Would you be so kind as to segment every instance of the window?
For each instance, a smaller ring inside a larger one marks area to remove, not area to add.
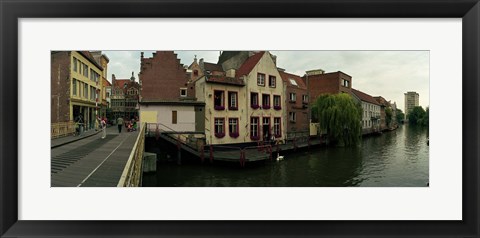
[[[292,85],[297,86],[298,86],[298,85],[294,79],[290,78],[289,80]]]
[[[177,124],[177,111],[172,111],[172,124]]]
[[[229,110],[238,110],[237,99],[238,95],[237,92],[229,92],[228,95],[228,102]]]
[[[281,108],[281,96],[277,95],[274,95],[273,98],[273,106],[275,110],[280,110]]]
[[[349,81],[347,80],[343,80],[343,86],[345,87],[349,87]]]
[[[217,110],[224,110],[224,91],[219,91],[215,90],[214,93],[214,109]]]
[[[87,65],[85,64],[83,64],[83,75],[88,78],[88,71],[89,69]]]
[[[77,80],[75,79],[73,79],[72,86],[72,93],[75,97],[77,94]]]
[[[224,123],[224,118],[215,118],[214,121],[214,129],[215,135],[217,138],[221,138],[225,136]]]
[[[265,86],[265,74],[259,73],[257,75],[257,84],[260,86]]]
[[[88,84],[84,84],[84,98],[88,99],[88,93],[89,87],[88,89]]]
[[[183,97],[187,97],[187,88],[180,88],[180,96]]]
[[[273,125],[274,133],[275,137],[281,137],[281,118],[279,117],[275,117],[274,120],[274,127]]]
[[[308,103],[308,95],[302,95],[302,102],[304,103]]]
[[[253,109],[257,109],[259,107],[258,94],[259,93],[253,93],[252,91],[251,96],[251,106]]]
[[[296,122],[296,113],[294,112],[289,112],[289,118],[291,122]]]
[[[77,72],[77,68],[78,68],[77,64],[77,60],[74,56],[73,58],[73,71]]]
[[[272,87],[276,87],[276,77],[274,76],[269,76],[269,86]]]
[[[95,97],[96,91],[94,87],[90,86],[90,100],[95,100]]]
[[[265,109],[270,109],[270,95],[266,94],[262,94],[262,108]]]
[[[198,70],[194,70],[194,76],[198,76]]]
[[[290,102],[296,102],[296,94],[294,93],[290,93]]]
[[[258,140],[259,138],[259,118],[257,117],[251,117],[250,126],[250,136],[252,140]]]
[[[95,81],[95,77],[93,69],[90,69],[90,79],[91,81]]]
[[[239,131],[238,118],[229,118],[229,133],[230,137],[232,137],[237,138],[239,135]]]

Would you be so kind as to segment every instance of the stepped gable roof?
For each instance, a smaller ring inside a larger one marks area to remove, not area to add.
[[[79,53],[87,59],[93,64],[101,70],[103,71],[103,67],[97,62],[89,51],[78,51]]]
[[[387,100],[381,96],[377,96],[373,97],[379,104],[385,106],[389,106],[390,103]]]
[[[220,64],[216,64],[207,62],[204,62],[204,69],[207,71],[217,71],[222,72],[224,71],[221,65]]]
[[[261,51],[261,52],[255,54],[247,59],[242,65],[236,72],[236,76],[237,78],[247,74],[251,72],[252,70],[257,64],[265,53],[265,51]]]
[[[360,100],[377,105],[380,105],[373,97],[365,93],[358,90],[352,88],[352,93],[360,99]]]
[[[284,82],[287,82],[288,86],[298,87],[299,88],[303,89],[307,89],[307,88],[304,82],[300,76],[285,72],[279,71],[281,77]],[[290,79],[294,79],[297,84],[298,85],[293,85],[290,81]]]
[[[245,85],[243,80],[239,78],[233,78],[221,75],[209,75],[204,77],[206,77],[206,82],[212,83],[227,84],[234,85],[243,86]]]

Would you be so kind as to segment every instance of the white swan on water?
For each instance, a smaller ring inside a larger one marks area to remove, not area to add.
[[[278,152],[277,154],[277,156],[276,160],[279,161],[284,159],[284,156],[280,156]]]

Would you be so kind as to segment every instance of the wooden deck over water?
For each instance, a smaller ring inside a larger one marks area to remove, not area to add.
[[[79,140],[74,140],[77,138],[69,137],[52,140],[51,159],[51,187],[77,187],[81,186],[88,187],[115,187],[117,186],[138,136],[138,132],[126,132],[125,127],[119,135],[117,126],[107,128],[107,137],[101,140],[101,133],[96,134]],[[62,140],[70,143],[58,146]]]

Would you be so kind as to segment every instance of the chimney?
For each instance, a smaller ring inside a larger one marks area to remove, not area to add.
[[[202,57],[199,61],[199,65],[202,71],[205,71],[204,66],[204,60]]]
[[[194,59],[194,63],[197,63],[197,56],[195,55]]]
[[[144,52],[141,52],[141,58],[144,58]]]

